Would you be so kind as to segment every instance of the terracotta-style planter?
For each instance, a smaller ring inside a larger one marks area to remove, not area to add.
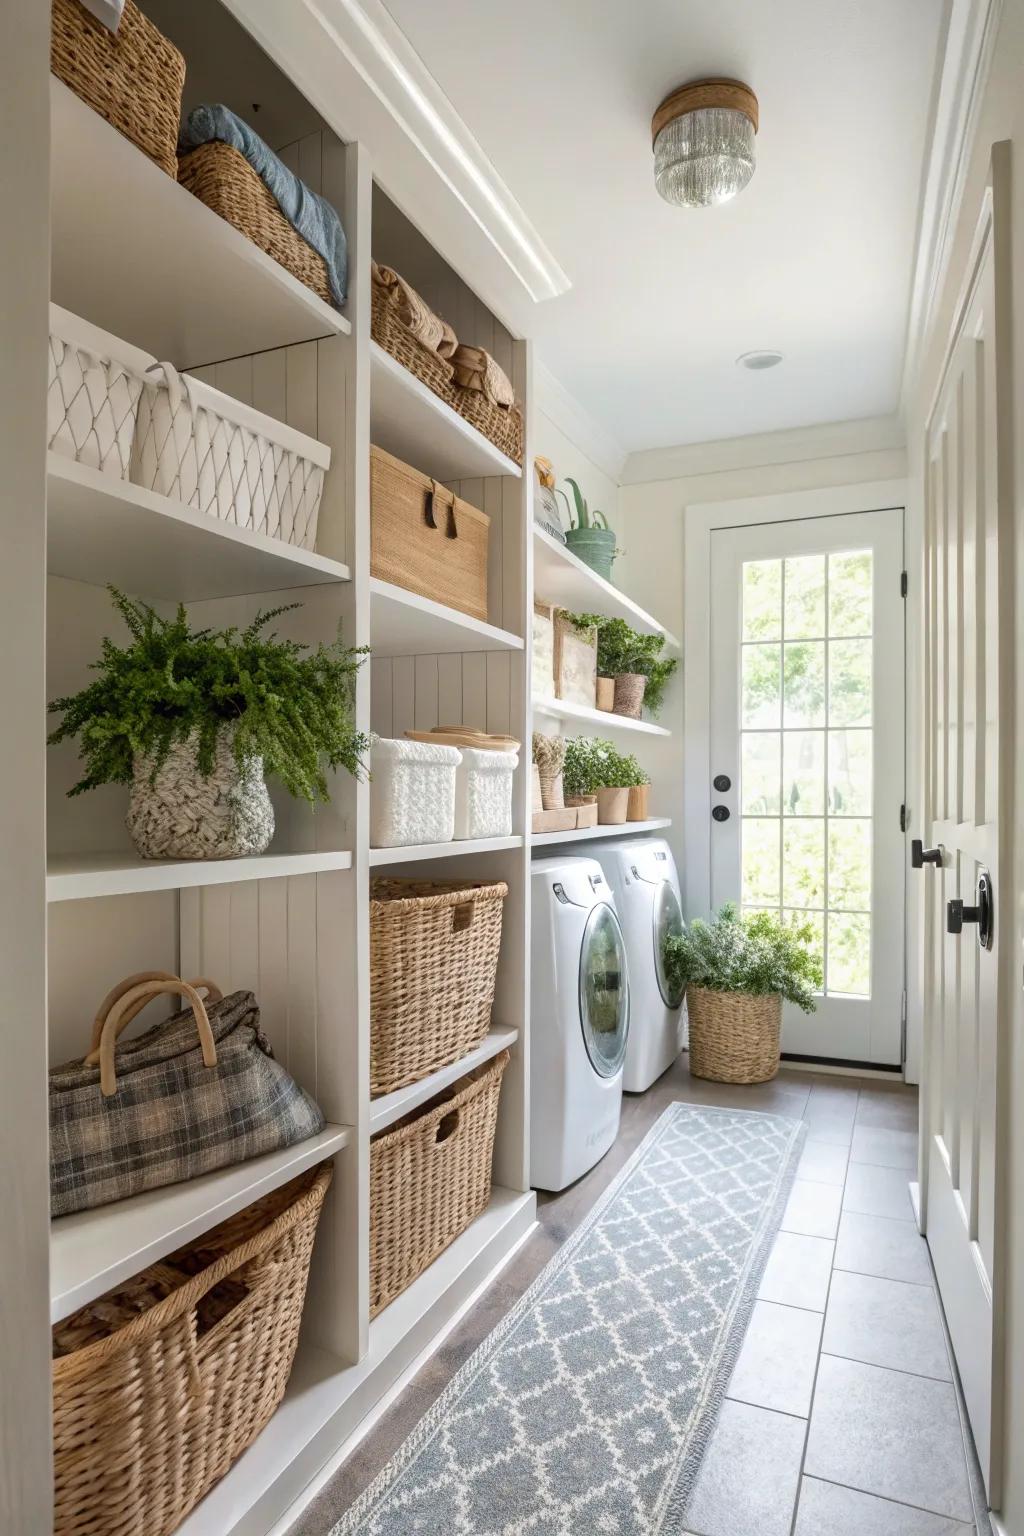
[[[646,821],[649,817],[649,795],[650,785],[631,786],[628,796],[627,820],[631,822]]]
[[[599,676],[596,681],[596,706],[598,710],[606,712],[613,712],[615,708],[615,678]]]
[[[628,788],[600,788],[597,793],[598,821],[599,825],[620,825],[626,823],[629,793]]]
[[[637,719],[641,718],[646,681],[645,674],[621,674],[614,679],[614,711],[627,717]]]

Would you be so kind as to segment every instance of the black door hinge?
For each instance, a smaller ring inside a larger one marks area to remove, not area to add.
[[[903,570],[900,575],[900,594],[904,599],[907,595],[908,589],[908,574],[906,570]]]
[[[905,802],[900,808],[900,832],[905,833],[908,826],[908,814]]]

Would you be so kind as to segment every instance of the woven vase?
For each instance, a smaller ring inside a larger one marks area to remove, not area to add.
[[[194,732],[184,743],[176,743],[154,777],[151,759],[141,757],[135,760],[126,825],[138,851],[144,858],[225,859],[265,853],[274,835],[274,811],[264,779],[262,756],[250,757],[240,768],[234,759],[231,732],[222,730],[218,735],[212,772],[204,779],[196,762],[197,738]]]
[[[782,1001],[779,994],[760,996],[701,988],[690,984],[686,991],[689,1026],[689,1064],[691,1075],[720,1082],[751,1084],[772,1080],[779,1071]]]
[[[614,680],[614,712],[638,720],[641,716],[646,683],[646,676],[642,674],[633,674],[628,673],[618,675]]]

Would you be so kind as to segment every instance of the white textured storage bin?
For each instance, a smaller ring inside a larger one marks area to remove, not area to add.
[[[60,455],[123,479],[128,477],[143,377],[154,358],[51,302],[49,309],[49,334],[47,420],[48,447]]]
[[[456,775],[462,756],[460,749],[439,744],[373,737],[371,753],[371,846],[379,848],[400,847],[452,841],[455,827]]]
[[[456,770],[455,821],[455,840],[510,836],[512,831],[512,807],[513,777],[518,764],[518,753],[462,747],[462,760]]]
[[[131,468],[132,482],[175,499],[200,512],[309,550],[315,549],[317,521],[325,473],[330,464],[330,448],[186,374],[181,376],[166,362],[152,369],[142,391]]]

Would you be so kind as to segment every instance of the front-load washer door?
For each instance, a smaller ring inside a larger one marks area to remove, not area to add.
[[[602,1077],[612,1077],[620,1070],[625,1054],[629,1023],[629,993],[626,954],[623,937],[615,912],[608,904],[600,903],[592,909],[586,925],[581,948],[579,983],[579,1007],[582,1032],[589,1059],[595,1071]]]
[[[666,879],[659,883],[654,897],[653,912],[654,963],[659,990],[667,1008],[676,1009],[682,1005],[685,987],[673,984],[666,973],[663,954],[664,942],[668,937],[682,935],[683,923],[680,904],[672,884]]]

